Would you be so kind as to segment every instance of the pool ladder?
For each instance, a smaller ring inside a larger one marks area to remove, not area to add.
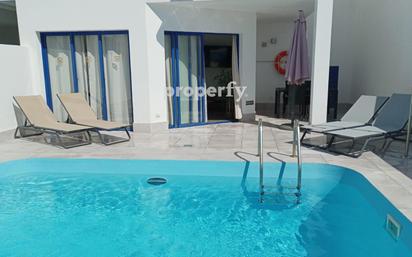
[[[293,120],[293,140],[292,157],[297,157],[297,183],[296,187],[297,191],[295,194],[298,200],[298,204],[300,202],[302,182],[302,162],[301,153],[300,130],[300,126],[298,120]],[[263,203],[265,191],[264,193],[264,172],[263,149],[263,124],[262,119],[259,119],[258,124],[258,146],[259,168],[259,202]]]

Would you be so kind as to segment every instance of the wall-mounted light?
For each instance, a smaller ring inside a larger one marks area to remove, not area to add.
[[[275,37],[273,38],[271,38],[270,41],[271,44],[277,44],[277,38]]]

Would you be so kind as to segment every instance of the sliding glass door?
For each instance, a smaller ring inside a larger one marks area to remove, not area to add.
[[[182,127],[204,123],[206,119],[205,114],[204,71],[203,39],[202,35],[175,32],[165,33],[166,80],[166,84],[168,91],[169,119],[170,127]]]
[[[78,91],[84,95],[89,104],[95,112],[99,119],[103,119],[101,80],[101,76],[98,43],[98,36],[94,35],[80,35],[78,36],[74,36],[75,56],[76,64],[76,70],[78,85]]]
[[[132,111],[131,84],[129,71],[130,71],[128,40],[128,35],[103,35],[102,38],[103,54],[105,74],[107,103],[107,115],[109,120],[121,121],[124,120],[131,120]]]
[[[44,67],[47,99],[48,104],[53,110],[59,120],[63,121],[68,118],[63,109],[56,96],[57,94],[62,93],[78,92],[82,94],[96,114],[100,120],[101,119],[129,124],[133,124],[133,116],[130,71],[128,34],[126,31],[116,32],[74,32],[52,33],[42,33],[41,37]]]
[[[49,81],[47,82],[51,85],[50,92],[51,97],[47,102],[58,102],[57,93],[69,93],[74,91],[74,87],[72,63],[73,61],[71,52],[70,37],[68,36],[52,36],[47,38],[46,42],[48,46],[47,56]],[[67,119],[67,115],[61,105],[57,105],[54,109],[54,113],[59,120],[63,120]]]

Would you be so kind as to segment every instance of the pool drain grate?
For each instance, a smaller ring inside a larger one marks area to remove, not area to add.
[[[386,220],[386,229],[391,236],[396,240],[398,240],[400,235],[401,230],[401,226],[399,222],[395,220],[395,218],[389,214],[388,213]]]
[[[162,185],[166,183],[167,183],[167,179],[158,177],[153,177],[155,178],[149,178],[147,181],[148,184],[155,185]]]

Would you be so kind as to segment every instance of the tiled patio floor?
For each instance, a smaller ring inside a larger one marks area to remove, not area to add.
[[[225,123],[198,127],[175,129],[154,133],[133,133],[131,142],[108,146],[96,144],[65,150],[44,143],[42,137],[30,139],[16,140],[12,138],[12,132],[5,132],[0,135],[0,161],[28,158],[46,157],[89,158],[116,158],[139,159],[171,159],[194,160],[223,160],[242,161],[246,160],[257,161],[257,124],[241,123]],[[372,183],[390,200],[412,220],[412,180],[383,160],[376,154],[369,152],[364,154],[358,159],[328,153],[302,147],[303,162],[327,163],[344,166],[356,170],[362,174]],[[295,162],[296,160],[290,156],[292,148],[292,131],[279,130],[278,125],[287,121],[264,117],[264,161],[269,162]],[[412,163],[408,160],[401,161],[400,154],[395,151],[402,145],[396,143],[385,158],[393,162],[400,162],[402,167],[409,167]],[[405,174],[410,175],[407,168]]]

